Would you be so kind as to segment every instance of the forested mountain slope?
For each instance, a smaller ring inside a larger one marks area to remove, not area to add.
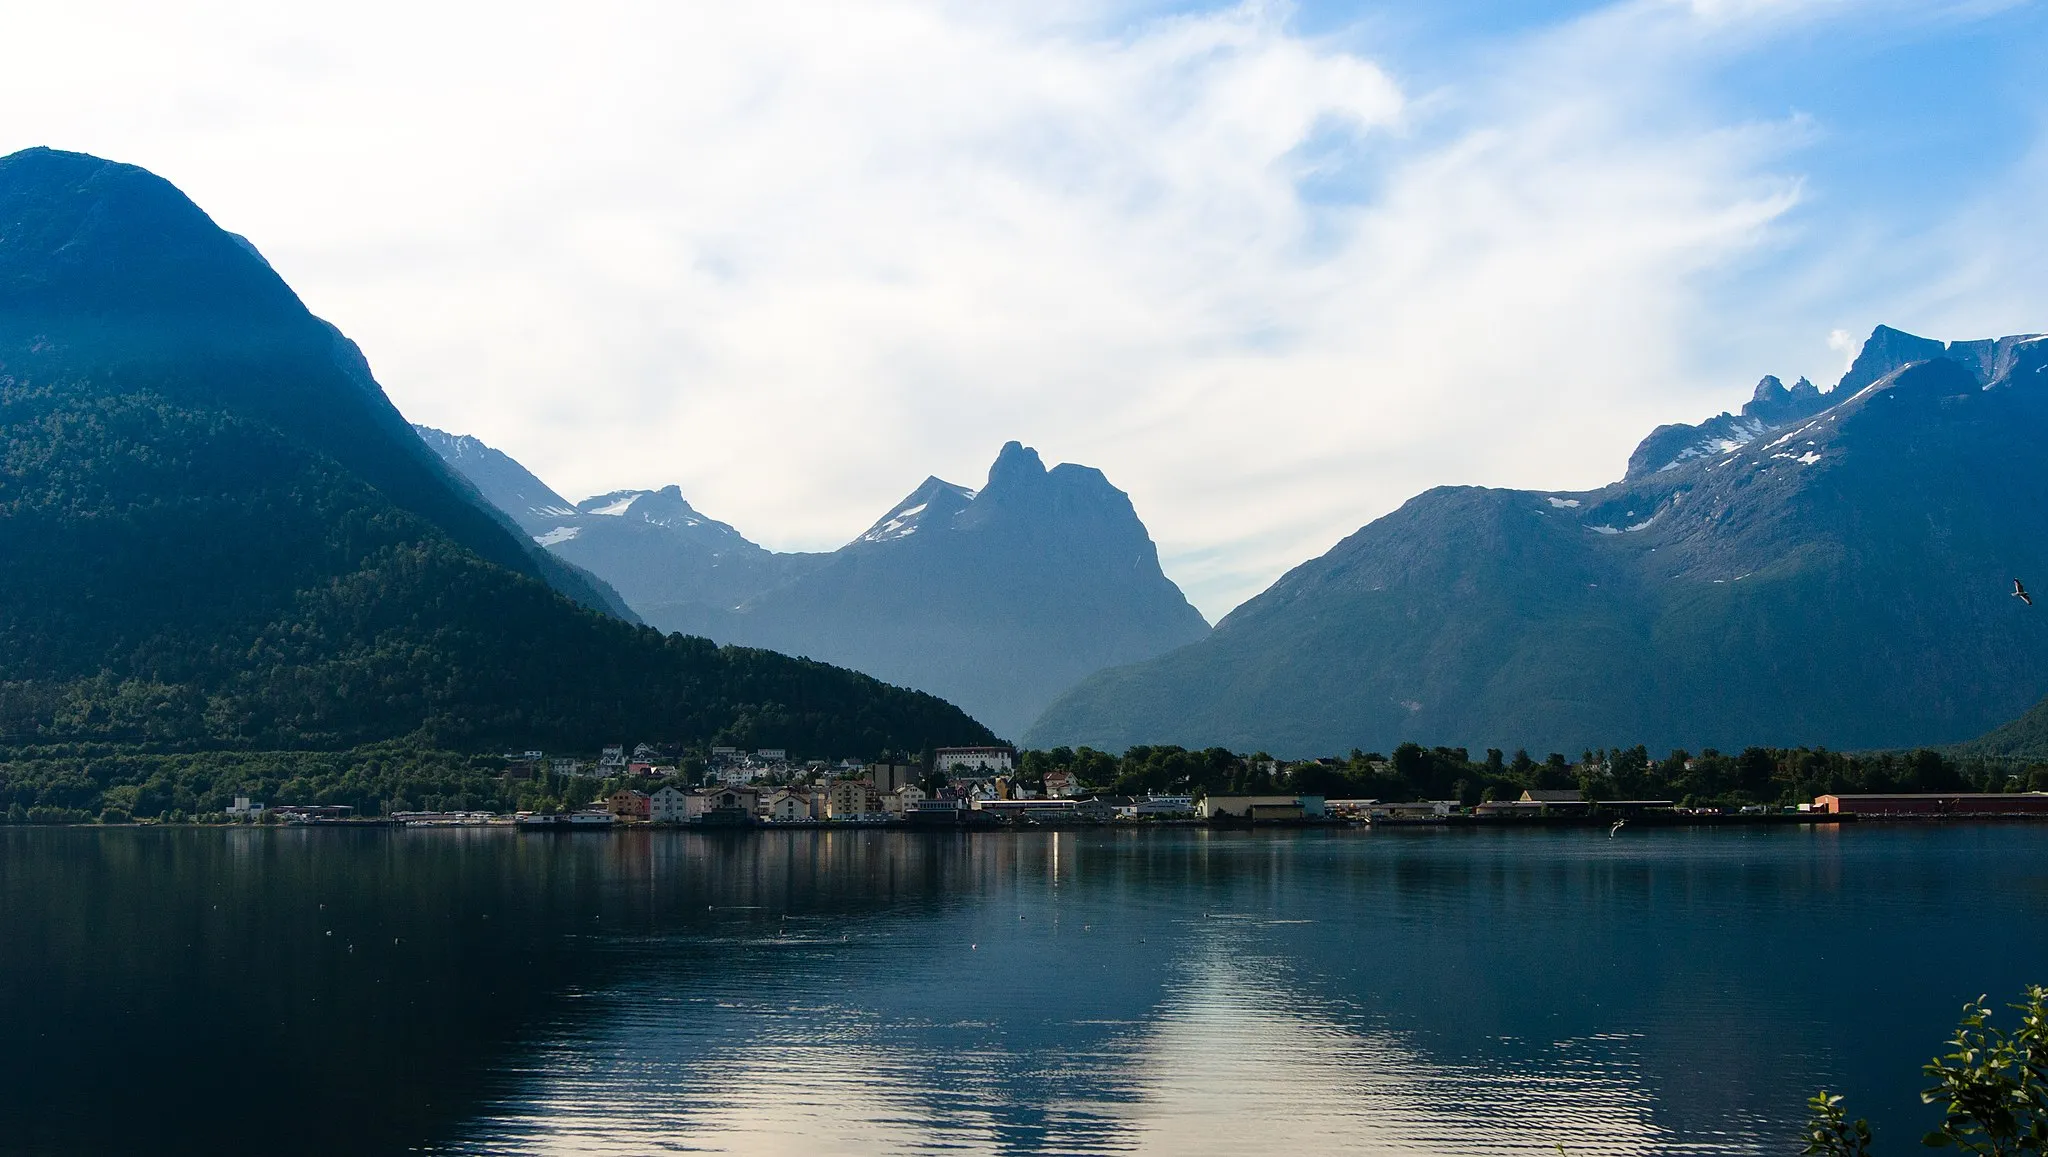
[[[356,347],[310,313],[248,244],[223,231],[171,185],[140,168],[39,148],[0,158],[0,645],[0,743],[85,739],[233,745],[339,745],[407,735],[465,746],[511,742],[590,745],[630,735],[771,742],[809,751],[857,752],[986,738],[988,731],[943,702],[819,664],[662,635],[586,607],[623,607],[602,587],[540,550],[430,453],[383,395]]]

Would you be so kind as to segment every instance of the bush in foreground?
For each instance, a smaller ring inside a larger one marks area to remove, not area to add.
[[[1924,1146],[1995,1157],[2048,1153],[2048,986],[2030,985],[2022,1002],[2011,1007],[2019,1013],[2019,1024],[2011,1033],[1992,1024],[1993,1012],[1982,997],[1966,1006],[1948,1053],[1930,1062],[1923,1070],[1935,1083],[1921,1094],[1924,1102],[1944,1105],[1943,1123],[1921,1139]],[[1849,1121],[1840,1097],[1822,1091],[1810,1100],[1811,1113],[1802,1154],[1824,1157],[1869,1157],[1873,1134],[1864,1120]]]

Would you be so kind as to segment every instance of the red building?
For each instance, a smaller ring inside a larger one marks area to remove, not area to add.
[[[1814,809],[1832,814],[1885,815],[1950,815],[1965,816],[2016,815],[2048,815],[2048,792],[2020,793],[1922,793],[1821,795],[1814,802]]]

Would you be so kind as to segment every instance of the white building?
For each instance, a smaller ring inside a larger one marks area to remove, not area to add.
[[[265,805],[260,802],[252,802],[249,796],[236,796],[234,804],[226,809],[226,814],[230,816],[259,816],[265,809]]]
[[[716,813],[727,814],[742,813],[750,817],[757,812],[761,792],[751,787],[723,787],[703,789],[688,795],[685,801],[687,818],[695,819]]]
[[[686,793],[671,785],[662,787],[651,794],[649,818],[653,822],[681,822],[687,818]]]
[[[1120,813],[1130,818],[1154,816],[1190,816],[1197,812],[1192,796],[1153,795],[1145,799],[1120,808]]]
[[[812,796],[804,792],[788,789],[774,791],[761,802],[765,818],[774,821],[806,821],[813,818]]]
[[[724,765],[714,773],[716,780],[725,786],[738,786],[752,783],[765,770],[748,761]]]
[[[926,799],[926,793],[914,784],[907,784],[895,790],[882,793],[879,798],[880,805],[886,814],[900,818],[916,808],[918,804]]]
[[[935,754],[934,770],[950,778],[1008,775],[1013,769],[1014,755],[1012,748],[1000,746],[938,748]]]

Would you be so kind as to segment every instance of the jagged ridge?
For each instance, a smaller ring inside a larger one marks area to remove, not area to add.
[[[698,515],[673,487],[660,492],[623,491],[578,503],[576,517],[530,520],[539,542],[612,581],[648,620],[662,627],[824,659],[951,698],[1007,734],[1020,730],[1060,691],[1102,666],[1137,661],[1202,637],[1208,625],[1160,570],[1155,547],[1127,497],[1095,469],[1066,463],[1047,470],[1036,451],[1012,441],[1003,447],[979,491],[930,476],[859,536],[829,555],[768,553],[726,525]]]
[[[2032,467],[2048,423],[2048,343],[2028,336],[1945,345],[1880,327],[1833,391],[1786,390],[1768,378],[1743,414],[1655,433],[1636,452],[1623,482],[1578,495],[1445,487],[1422,495],[1295,570],[1226,618],[1206,641],[1147,664],[1101,674],[1061,698],[1026,735],[1031,743],[1208,742],[1300,754],[1420,741],[1574,750],[1617,743],[1681,746],[1817,743],[1857,748],[1957,740],[2014,715],[2048,688],[2048,649],[2010,614],[2009,577],[2048,569],[2048,489]]]

